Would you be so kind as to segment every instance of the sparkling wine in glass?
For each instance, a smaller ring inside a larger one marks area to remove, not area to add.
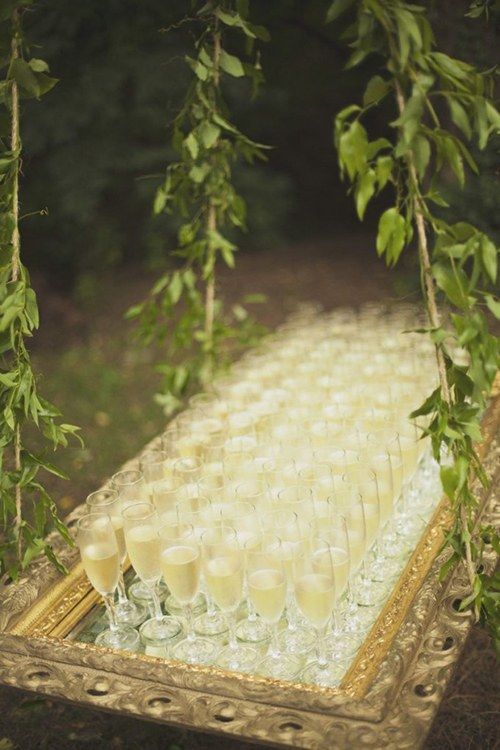
[[[97,645],[134,651],[139,648],[139,637],[137,632],[130,626],[118,623],[115,613],[115,592],[118,584],[120,569],[120,557],[114,528],[108,516],[93,513],[82,516],[78,521],[77,530],[77,541],[85,571],[92,585],[103,598],[109,619],[109,628],[98,635],[95,641]]]

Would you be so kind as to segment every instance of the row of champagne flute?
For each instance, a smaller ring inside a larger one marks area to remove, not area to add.
[[[364,621],[355,605],[371,606],[399,567],[394,563],[408,552],[408,535],[423,523],[419,509],[426,504],[426,491],[410,487],[418,463],[424,463],[425,442],[419,439],[423,423],[409,422],[406,416],[433,383],[432,352],[417,334],[401,335],[399,331],[416,323],[410,307],[386,314],[374,307],[356,312],[345,310],[318,317],[316,311],[302,310],[255,351],[246,354],[229,375],[214,382],[210,391],[191,397],[189,407],[169,425],[156,447],[143,454],[139,471],[118,472],[112,479],[110,494],[96,492],[87,502],[93,513],[99,508],[112,518],[123,564],[126,554],[123,518],[128,506],[152,502],[160,527],[174,523],[191,525],[198,542],[214,523],[233,529],[240,548],[248,545],[258,519],[259,534],[274,535],[284,550],[291,546],[286,532],[271,518],[292,513],[301,529],[317,523],[327,537],[335,526],[345,524],[346,540],[342,548],[348,560],[347,608],[343,620],[337,616],[328,639],[330,654],[339,659],[353,653],[360,640],[346,635],[346,628],[357,635]],[[303,628],[299,609],[288,585],[287,626],[279,635],[282,652],[303,657],[311,645],[310,632]],[[228,623],[217,609],[206,580],[202,578],[208,611],[197,618],[194,628],[204,635],[224,636]],[[250,596],[248,616],[237,625],[239,641],[262,642],[269,637],[269,625],[257,616]],[[135,626],[144,620],[148,609],[127,600],[119,582],[118,621]],[[158,593],[140,581],[132,586],[135,601],[152,602],[157,621],[162,615]],[[154,633],[154,624],[140,626],[143,643]],[[180,602],[168,597],[168,611],[179,611]],[[411,498],[411,505],[397,500]],[[198,591],[196,603],[204,602]]]
[[[289,510],[271,511],[275,518],[267,518],[259,529],[244,537],[222,517],[204,515],[204,531],[177,518],[161,525],[153,504],[141,502],[128,505],[122,512],[127,550],[135,569],[158,603],[157,587],[162,574],[176,600],[182,605],[187,622],[187,637],[183,638],[184,623],[177,618],[163,615],[158,605],[155,616],[141,625],[141,631],[164,645],[167,652],[176,658],[193,663],[215,663],[230,669],[255,672],[285,679],[295,678],[302,671],[301,679],[324,684],[337,684],[342,672],[340,661],[327,661],[328,640],[324,637],[335,607],[347,584],[351,560],[351,547],[345,518],[340,515],[332,517],[328,526],[316,519],[301,524],[296,513]],[[111,630],[100,635],[99,643],[119,647],[133,648],[135,630],[115,624],[113,598],[119,575],[119,554],[117,538],[110,516],[92,512],[79,521],[78,539],[86,571],[95,588],[103,595],[111,613]],[[222,649],[219,641],[196,637],[192,620],[192,605],[200,590],[202,568],[205,585],[220,609],[226,615],[229,632],[229,644]],[[244,597],[245,590],[260,619],[271,629],[271,643],[268,654],[262,661],[258,650],[236,640],[235,615]],[[306,659],[312,644],[311,632],[301,628],[305,639],[302,650],[288,651],[285,629],[278,637],[278,626],[287,605],[289,611],[295,606],[318,635],[317,660]],[[277,534],[261,531],[272,525]]]

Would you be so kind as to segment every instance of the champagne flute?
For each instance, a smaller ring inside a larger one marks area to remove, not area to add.
[[[320,538],[313,538],[310,543],[310,550],[295,556],[293,563],[293,583],[296,602],[299,609],[316,634],[316,657],[314,661],[310,662],[300,674],[300,681],[326,686],[337,687],[345,671],[345,663],[333,663],[328,659],[326,644],[326,634],[332,615],[336,599],[335,574],[329,544]]]
[[[171,651],[173,657],[188,663],[210,664],[214,662],[221,647],[216,642],[196,636],[193,625],[193,606],[199,592],[201,572],[201,555],[200,542],[193,527],[189,524],[177,522],[160,526],[160,543],[162,549],[160,559],[163,577],[176,601],[183,607],[187,622],[187,637],[175,644]]]
[[[310,527],[306,524],[301,525],[296,513],[289,509],[277,509],[263,515],[263,529],[276,539],[276,550],[281,555],[289,584],[292,580],[293,561],[296,555],[300,554],[307,549],[310,535]],[[287,592],[287,603],[286,608],[287,628],[280,633],[279,638],[280,645],[284,652],[301,654],[311,648],[314,642],[314,635],[307,629],[300,624],[300,617],[296,607],[291,584]],[[271,544],[270,549],[274,551]]]
[[[371,577],[368,561],[370,551],[376,546],[381,522],[381,507],[379,489],[379,484],[376,473],[369,469],[363,478],[352,484],[347,476],[343,476],[343,481],[352,486],[353,491],[360,494],[365,521],[366,543],[366,551],[361,568],[360,578],[356,583],[355,594],[357,605],[373,607],[377,602],[381,602],[387,592],[387,587],[390,582],[382,582],[376,583]]]
[[[254,505],[250,502],[237,500],[226,504],[221,508],[221,517],[224,524],[234,528],[238,544],[244,553],[245,563],[248,552],[259,547],[262,535],[260,521]],[[265,623],[257,617],[251,600],[247,599],[247,605],[248,613],[246,618],[242,618],[237,624],[236,631],[238,639],[244,642],[257,643],[269,639],[269,631]],[[243,496],[250,491],[251,487],[243,492]],[[235,493],[238,498],[238,486]]]
[[[111,479],[111,487],[117,491],[121,501],[122,511],[129,505],[141,502],[149,502],[149,492],[147,488],[143,473],[139,470],[121,470],[113,475]],[[154,607],[150,589],[137,575],[129,588],[129,597],[137,603],[144,603],[150,610]],[[160,587],[160,595],[162,599],[166,596],[166,592],[165,588]]]
[[[285,609],[287,588],[287,578],[282,556],[280,552],[280,542],[277,538],[273,543],[250,549],[246,552],[247,566],[248,595],[256,612],[271,631],[271,642],[265,658],[259,662],[256,668],[256,673],[277,679],[292,679],[299,673],[303,660],[298,655],[284,653],[281,649],[278,637],[278,625]]]
[[[143,473],[139,470],[122,470],[112,475],[110,483],[111,487],[117,491],[120,497],[123,507],[133,503],[147,501],[148,494]]]
[[[120,563],[117,590],[117,596],[118,600],[115,606],[115,614],[117,621],[134,627],[143,622],[148,614],[146,608],[129,600],[126,593],[123,571],[127,557],[123,527],[123,519],[121,515],[121,503],[117,491],[104,489],[91,493],[86,499],[86,503],[89,513],[109,517],[115,533],[118,549]]]
[[[118,582],[120,561],[116,534],[110,519],[106,516],[93,514],[86,514],[79,519],[77,527],[77,541],[85,571],[92,585],[103,598],[109,619],[109,628],[98,635],[95,642],[97,645],[134,651],[139,647],[139,635],[132,627],[118,623],[116,618],[114,597]]]
[[[190,495],[182,497],[182,493],[176,505],[176,510],[178,522],[191,525],[200,544],[206,530],[212,526],[216,518],[216,511],[210,500],[206,497],[201,495],[194,496]],[[194,622],[194,631],[201,636],[218,636],[227,632],[228,627],[226,617],[218,611],[210,591],[206,584],[205,575],[202,587],[206,606],[206,610],[199,615]],[[169,610],[178,608],[170,596],[166,603]],[[195,604],[195,609],[199,610],[202,605],[200,604],[201,592],[200,591]]]
[[[327,564],[332,564],[336,583],[335,592],[335,606],[332,616],[332,626],[329,630],[326,637],[326,649],[333,662],[354,656],[360,645],[360,638],[347,632],[346,618],[342,614],[340,603],[347,590],[350,572],[350,553],[346,519],[337,512],[332,512],[327,525],[323,519],[312,521],[312,538],[321,539],[328,548]],[[317,550],[315,566],[319,567],[322,558]]]
[[[229,633],[228,645],[218,654],[217,665],[232,670],[244,672],[251,671],[258,657],[258,653],[253,647],[239,643],[236,636],[236,613],[243,597],[244,563],[244,553],[237,541],[236,532],[232,527],[220,524],[205,531],[202,537],[203,563],[205,578],[208,588],[215,602],[226,616]]]
[[[167,648],[175,637],[181,633],[182,629],[181,625],[176,618],[163,615],[159,591],[159,585],[161,577],[160,556],[160,539],[158,533],[158,517],[154,506],[150,503],[139,503],[126,507],[122,513],[124,521],[125,539],[129,557],[134,568],[143,583],[149,588],[154,608],[154,616],[142,624],[139,631],[142,640],[146,645],[154,648],[161,647]]]
[[[347,591],[347,603],[346,624],[347,630],[351,633],[363,633],[371,622],[371,612],[363,613],[359,610],[364,609],[358,606],[355,593],[357,576],[362,566],[366,550],[366,527],[365,514],[361,495],[356,486],[351,486],[346,482],[343,487],[337,489],[334,499],[337,514],[344,516],[346,523],[349,548],[350,568],[350,573]]]

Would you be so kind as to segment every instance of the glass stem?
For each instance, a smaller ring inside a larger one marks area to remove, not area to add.
[[[235,613],[229,612],[226,615],[226,620],[229,632],[228,637],[228,644],[230,649],[236,650],[238,646],[236,635],[236,620]]]
[[[328,664],[326,649],[325,636],[326,630],[326,626],[323,628],[317,628],[317,657],[318,663],[321,668],[326,668]]]
[[[163,615],[159,593],[159,585],[160,584],[156,583],[150,587],[151,594],[153,602],[154,610],[154,617],[158,622],[162,620]]]
[[[207,591],[205,594],[206,599],[207,615],[211,617],[213,617],[216,613],[215,605],[213,600],[211,596]]]
[[[118,594],[118,602],[120,605],[127,604],[128,600],[126,593],[125,583],[123,574],[123,570],[120,568],[117,590]]]
[[[112,632],[116,632],[118,629],[118,625],[116,617],[115,608],[114,593],[112,594],[108,594],[103,597],[106,608],[107,613],[109,622],[109,627]]]
[[[340,633],[339,618],[338,613],[336,608],[333,612],[332,619],[332,634],[336,636],[338,636]]]
[[[273,623],[271,627],[269,654],[273,658],[279,658],[281,654],[280,651],[278,636],[278,623]]]
[[[185,609],[185,613],[187,629],[187,635],[186,637],[188,641],[194,641],[196,637],[195,635],[193,623],[193,612],[192,601],[186,605]]]
[[[253,603],[248,597],[247,602],[247,610],[248,612],[247,617],[248,621],[253,623],[257,621],[257,616]]]
[[[288,630],[291,632],[295,632],[297,629],[297,623],[295,615],[294,606],[294,599],[293,594],[289,591],[287,598],[286,615],[288,623]]]

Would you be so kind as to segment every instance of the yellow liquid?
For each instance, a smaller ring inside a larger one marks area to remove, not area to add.
[[[186,604],[193,601],[198,591],[201,569],[201,557],[199,551],[193,547],[182,545],[169,547],[162,552],[160,560],[163,577],[175,599],[181,604]]]
[[[268,623],[274,623],[278,622],[284,609],[286,596],[286,579],[284,573],[274,569],[262,569],[249,574],[248,581],[249,595],[257,613],[261,616],[264,621]]]
[[[216,604],[224,611],[229,611],[235,609],[238,605],[242,597],[243,579],[243,570],[239,560],[229,556],[221,556],[207,561],[205,568],[205,577],[208,588]]]
[[[120,561],[123,561],[126,557],[127,552],[126,549],[124,533],[123,524],[123,519],[119,516],[110,516],[111,523],[115,532],[118,548],[118,552]]]
[[[93,587],[102,595],[107,595],[112,593],[117,586],[119,573],[119,556],[115,546],[106,542],[99,543],[91,543],[82,548],[81,552],[82,560],[86,573]]]
[[[393,508],[393,501],[392,482],[387,482],[379,479],[378,484],[380,508],[380,519],[381,525],[385,525],[391,516]]]
[[[129,529],[126,533],[126,540],[127,550],[132,564],[136,572],[143,581],[154,581],[159,579],[161,574],[160,565],[160,540],[157,533],[157,529],[149,524],[145,524]]]
[[[378,532],[380,516],[379,515],[379,509],[378,504],[368,503],[363,503],[364,509],[367,548],[370,548],[375,540]]]
[[[336,600],[340,597],[346,588],[349,575],[349,559],[347,550],[337,547],[331,547],[327,550],[319,550],[315,552],[312,558],[312,564],[315,572],[330,575],[330,566],[333,570],[335,587],[335,596]]]
[[[332,577],[321,573],[310,573],[299,577],[295,583],[295,593],[297,604],[302,613],[306,618],[310,622],[317,628],[323,628],[328,622],[332,613],[335,601],[335,587]]]
[[[349,546],[351,561],[351,566],[353,570],[357,570],[363,559],[365,551],[365,541],[364,534],[351,526],[348,529]]]

